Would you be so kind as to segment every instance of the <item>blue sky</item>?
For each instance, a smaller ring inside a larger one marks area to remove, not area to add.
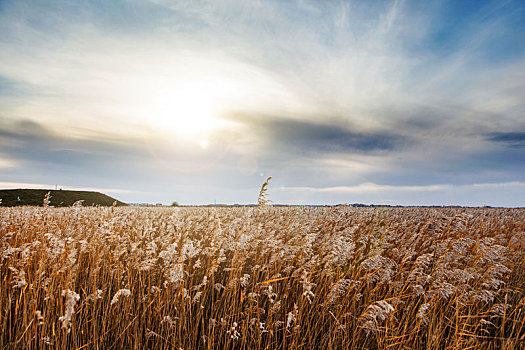
[[[51,187],[97,189],[128,202],[255,203],[260,185],[271,174],[270,198],[279,203],[300,204],[373,203],[415,205],[476,205],[525,206],[525,3],[521,1],[237,1],[26,1],[0,1],[0,188]]]

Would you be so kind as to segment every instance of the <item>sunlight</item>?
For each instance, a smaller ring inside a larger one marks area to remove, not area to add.
[[[177,136],[194,140],[198,138],[198,143],[202,148],[206,148],[209,143],[201,138],[207,135],[219,128],[227,126],[228,123],[218,118],[219,114],[224,110],[225,102],[226,98],[225,93],[232,93],[231,89],[225,89],[225,85],[223,82],[211,81],[201,81],[172,87],[165,89],[159,94],[152,99],[151,105],[148,109],[148,123],[157,129],[170,133],[175,133]]]

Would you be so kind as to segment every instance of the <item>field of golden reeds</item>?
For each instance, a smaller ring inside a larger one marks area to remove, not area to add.
[[[484,208],[355,208],[351,207],[235,208],[102,208],[74,206],[70,208],[22,207],[0,209],[0,349],[223,349],[516,349],[525,347],[525,210]]]

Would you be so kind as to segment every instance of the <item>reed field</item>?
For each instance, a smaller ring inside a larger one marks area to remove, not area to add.
[[[206,208],[84,207],[76,205],[68,208],[36,207],[0,208],[0,349],[383,349],[525,349],[525,210],[490,208],[413,208],[289,207]]]

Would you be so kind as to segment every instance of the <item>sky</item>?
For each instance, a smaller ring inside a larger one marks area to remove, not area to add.
[[[276,204],[327,204],[350,203],[408,205],[525,206],[525,1],[435,1],[181,0],[125,0],[51,1],[0,0],[0,188],[52,188],[98,190],[126,202],[198,204],[217,203],[256,203],[261,184],[270,176],[269,197]]]

